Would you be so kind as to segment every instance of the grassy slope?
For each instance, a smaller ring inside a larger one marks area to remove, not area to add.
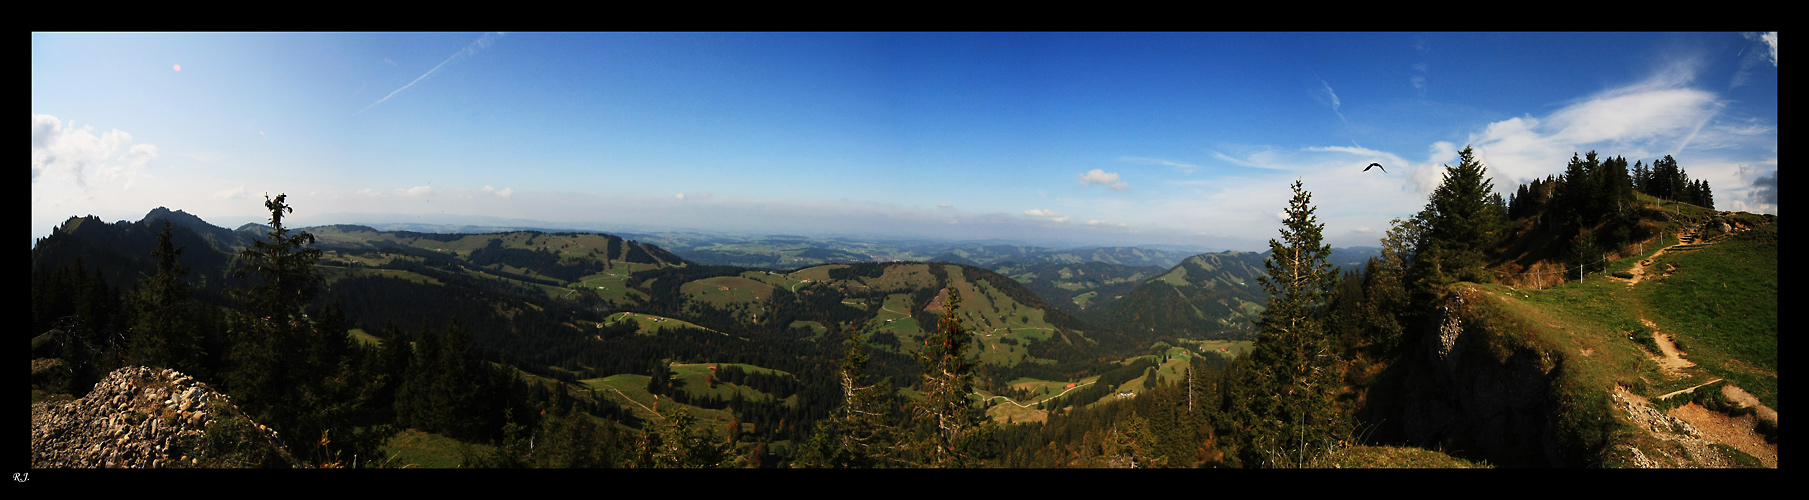
[[[1636,293],[1645,314],[1665,332],[1676,334],[1691,360],[1713,377],[1730,379],[1773,409],[1777,409],[1778,307],[1777,229],[1775,223],[1731,236],[1708,247],[1688,252],[1669,252],[1655,260],[1648,272],[1673,268],[1671,275],[1657,279],[1654,286],[1640,285]]]
[[[638,333],[645,335],[655,335],[664,330],[684,327],[710,330],[686,321],[645,314],[624,312],[612,314],[604,320],[604,325],[611,325],[621,321],[634,321],[639,327]]]
[[[1621,412],[1611,406],[1606,390],[1619,385],[1649,398],[1719,378],[1731,379],[1776,409],[1776,268],[1775,225],[1770,225],[1699,250],[1669,253],[1655,260],[1648,272],[1674,265],[1676,274],[1629,289],[1626,281],[1595,274],[1583,280],[1541,290],[1463,283],[1453,286],[1470,304],[1468,319],[1488,332],[1486,354],[1503,361],[1516,350],[1532,349],[1564,368],[1555,382],[1560,400],[1559,426],[1573,438],[1596,445],[1640,440],[1639,434],[1612,416]],[[1698,364],[1676,379],[1665,376],[1648,350],[1631,336],[1649,333],[1641,325],[1640,318],[1652,319],[1662,331],[1682,334],[1690,360]],[[1609,263],[1609,271],[1625,269],[1652,252]],[[1605,466],[1626,462],[1616,447],[1606,447]]]

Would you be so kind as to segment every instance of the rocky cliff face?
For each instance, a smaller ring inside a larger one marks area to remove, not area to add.
[[[177,371],[127,366],[111,373],[82,398],[71,401],[32,404],[32,467],[124,468],[282,466],[292,461],[276,432],[249,420],[221,394]]]
[[[1424,370],[1406,384],[1409,396],[1400,409],[1401,431],[1407,442],[1442,449],[1462,456],[1485,459],[1502,466],[1573,466],[1560,445],[1555,422],[1558,409],[1552,391],[1561,360],[1531,347],[1505,348],[1487,337],[1493,335],[1470,318],[1465,297],[1460,292],[1436,314],[1436,329],[1423,336]]]

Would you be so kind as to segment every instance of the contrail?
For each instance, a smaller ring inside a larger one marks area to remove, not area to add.
[[[432,69],[408,84],[394,91],[355,114],[359,114],[375,106],[384,102],[429,77],[446,65],[463,56],[470,55],[481,49],[488,47],[493,41],[494,37],[503,36],[502,32],[496,33],[487,33],[460,51],[454,54]]]

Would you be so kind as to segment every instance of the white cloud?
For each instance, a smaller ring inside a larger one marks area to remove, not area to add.
[[[1079,180],[1082,185],[1097,184],[1108,187],[1114,190],[1123,190],[1128,188],[1128,184],[1121,182],[1119,174],[1105,172],[1101,169],[1094,169],[1082,174],[1078,175]]]
[[[1777,65],[1776,32],[1767,33],[1744,33],[1745,39],[1764,46],[1747,48],[1741,59],[1739,68],[1732,77],[1729,85],[1730,89],[1744,85],[1750,79],[1754,69],[1768,62],[1775,69]]]
[[[1335,92],[1324,79],[1320,79],[1326,99],[1329,99],[1329,105],[1336,115],[1344,122],[1349,123],[1338,109],[1341,107],[1341,102]]]
[[[1637,91],[1601,96],[1560,110],[1550,115],[1547,121],[1554,139],[1567,142],[1588,144],[1612,140],[1619,142],[1646,141],[1657,137],[1684,134],[1698,127],[1719,110],[1720,106],[1713,94],[1701,90],[1679,88]]]
[[[36,183],[46,170],[64,173],[77,185],[86,187],[91,177],[102,182],[125,178],[127,188],[138,175],[138,170],[158,156],[158,149],[153,145],[145,144],[131,145],[132,139],[128,133],[115,129],[96,135],[91,126],[75,127],[73,120],[66,124],[54,116],[34,114],[32,132],[32,181]],[[122,148],[126,149],[125,154],[117,154]]]
[[[496,195],[505,198],[511,197],[514,191],[510,188],[497,189],[489,185],[485,185],[482,190],[482,192]]]
[[[142,167],[149,162],[156,159],[159,155],[159,150],[156,146],[147,144],[134,144],[121,159],[127,161],[128,165],[135,168]]]
[[[1581,99],[1554,112],[1542,119],[1526,116],[1490,123],[1482,132],[1470,135],[1469,140],[1496,180],[1496,188],[1507,188],[1561,170],[1573,155],[1593,150],[1606,154],[1634,159],[1648,159],[1676,153],[1698,140],[1717,145],[1729,140],[1729,133],[1717,127],[1704,127],[1725,108],[1716,94],[1684,86],[1694,80],[1695,60],[1682,60],[1669,65],[1646,80]]]
[[[1070,217],[1051,210],[1043,209],[1026,210],[1024,214],[1034,217],[1045,218],[1051,221],[1059,223],[1064,223],[1070,220]]]
[[[1747,197],[1753,204],[1752,209],[1764,213],[1776,213],[1775,209],[1777,202],[1777,173],[1774,168],[1767,173],[1762,173],[1759,169],[1749,166],[1742,166],[1737,170],[1738,177],[1751,179]],[[1744,202],[1740,206],[1745,207]],[[1743,200],[1733,200],[1738,202]]]
[[[1163,165],[1173,167],[1185,173],[1190,173],[1199,168],[1197,165],[1156,158],[1149,158],[1125,156],[1118,158],[1123,161]]]
[[[1764,33],[1745,33],[1746,38],[1764,43],[1769,62],[1775,67],[1777,64],[1777,32],[1768,32]]]
[[[436,193],[430,185],[427,186],[419,186],[405,189],[399,188],[395,189],[395,192],[398,196],[421,197]]]
[[[1276,153],[1272,150],[1265,149],[1257,152],[1248,154],[1243,158],[1235,158],[1224,153],[1216,151],[1211,152],[1215,158],[1243,167],[1285,171],[1292,170],[1291,166],[1279,163],[1276,158]]]

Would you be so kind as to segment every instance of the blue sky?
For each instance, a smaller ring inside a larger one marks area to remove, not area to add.
[[[228,228],[263,218],[264,194],[287,193],[299,224],[516,219],[614,231],[693,230],[754,234],[1014,240],[1059,245],[1189,244],[1218,249],[1261,250],[1277,233],[1295,178],[1311,192],[1328,241],[1337,246],[1374,246],[1392,219],[1412,216],[1465,145],[1473,145],[1504,196],[1522,182],[1561,172],[1572,154],[1591,151],[1648,163],[1669,153],[1694,178],[1711,182],[1719,209],[1776,213],[1778,95],[1775,33],[1192,33],[1188,34],[1034,33],[536,33],[36,34],[32,34],[32,232],[36,239],[73,214],[134,221],[156,206],[185,210]],[[1360,170],[1379,161],[1389,172]]]

